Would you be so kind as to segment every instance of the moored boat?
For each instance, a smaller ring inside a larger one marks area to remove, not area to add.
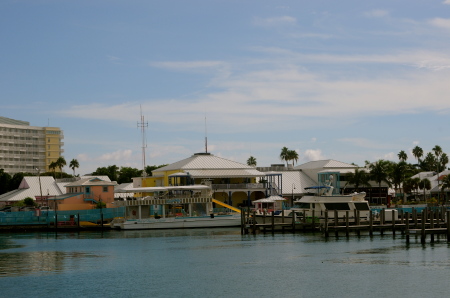
[[[123,218],[114,219],[112,225],[114,228],[126,230],[149,229],[169,229],[192,228],[202,228],[225,227],[240,226],[241,222],[241,216],[236,212],[231,212],[233,207],[230,206],[230,212],[215,212],[213,208],[214,199],[212,197],[211,187],[207,185],[190,185],[186,186],[152,187],[143,187],[124,190],[123,192],[133,193],[142,195],[129,200],[117,201],[118,205],[126,207],[126,216]],[[150,193],[154,194],[150,196],[144,194]],[[221,205],[227,205],[221,202]]]

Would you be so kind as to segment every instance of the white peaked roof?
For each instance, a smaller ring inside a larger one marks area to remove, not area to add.
[[[22,179],[18,189],[11,191],[0,196],[0,201],[18,201],[22,200],[27,197],[35,198],[40,196],[42,191],[42,196],[57,196],[63,194],[56,183],[53,177],[49,176],[27,176]]]
[[[197,153],[188,158],[182,160],[161,168],[159,168],[153,171],[153,175],[156,176],[160,172],[175,170],[181,170],[185,173],[187,173],[196,178],[210,178],[233,177],[255,177],[264,176],[265,174],[248,165],[218,157],[208,153]]]
[[[295,167],[294,169],[317,169],[322,168],[320,169],[333,168],[358,168],[358,166],[338,161],[330,159],[328,160],[323,160],[311,161]]]

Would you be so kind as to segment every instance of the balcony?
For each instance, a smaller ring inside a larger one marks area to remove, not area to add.
[[[264,190],[266,189],[263,183],[242,183],[238,184],[213,184],[211,188],[215,191],[225,190]]]

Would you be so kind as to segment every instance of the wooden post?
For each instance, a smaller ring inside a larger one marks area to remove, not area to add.
[[[391,215],[392,219],[391,217],[392,223],[392,231],[394,237],[395,235],[395,228],[396,222],[395,218],[396,210],[394,212],[393,210]]]
[[[349,237],[349,212],[350,211],[346,210],[346,216],[345,214],[346,220],[346,237]]]
[[[431,243],[434,243],[434,215],[435,215],[433,210],[430,210],[430,223],[431,233],[430,238],[431,236]]]
[[[252,234],[255,234],[256,232],[256,211],[253,211],[253,215],[252,228]]]
[[[245,218],[245,211],[243,208],[241,211],[241,235],[244,235]]]
[[[267,223],[266,222],[266,211],[267,210],[263,209],[263,224]]]
[[[295,229],[296,215],[296,214],[295,210],[292,210],[292,230],[294,233]]]
[[[414,208],[413,209],[413,216],[414,226],[416,230],[418,226],[417,210]]]
[[[373,234],[373,213],[371,209],[369,212],[369,234],[372,238]]]
[[[327,238],[329,237],[328,228],[328,210],[325,210],[325,228],[324,226],[325,237]]]
[[[421,243],[425,243],[426,237],[425,231],[426,219],[426,208],[423,212],[422,210],[421,226],[422,224],[421,231]]]
[[[337,239],[338,235],[338,220],[339,222],[338,211],[336,210],[334,210],[334,218],[335,232],[335,236]]]
[[[275,219],[274,212],[273,210],[271,216],[271,222],[272,232],[273,234],[275,227],[275,222],[274,224]]]
[[[311,219],[312,225],[312,230],[315,230],[315,210],[313,210],[312,213],[312,221]]]
[[[282,222],[284,225],[285,221],[285,218],[284,211],[282,208],[281,213],[282,211]]]
[[[447,236],[447,241],[450,242],[450,210],[447,210],[446,213],[446,220]]]
[[[410,241],[409,225],[409,214],[410,213],[406,212],[406,219],[407,217],[406,224],[406,230],[405,228],[406,236],[406,242],[409,243]]]
[[[78,212],[77,216],[77,220],[78,218],[77,223],[78,229],[80,229],[80,215]]]

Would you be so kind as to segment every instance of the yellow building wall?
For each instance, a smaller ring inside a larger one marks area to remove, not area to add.
[[[45,137],[45,155],[46,169],[50,171],[49,167],[50,163],[55,162],[62,155],[62,151],[61,147],[62,143],[62,133],[60,128],[54,127],[44,127]],[[58,172],[61,170],[58,168],[54,170]]]

